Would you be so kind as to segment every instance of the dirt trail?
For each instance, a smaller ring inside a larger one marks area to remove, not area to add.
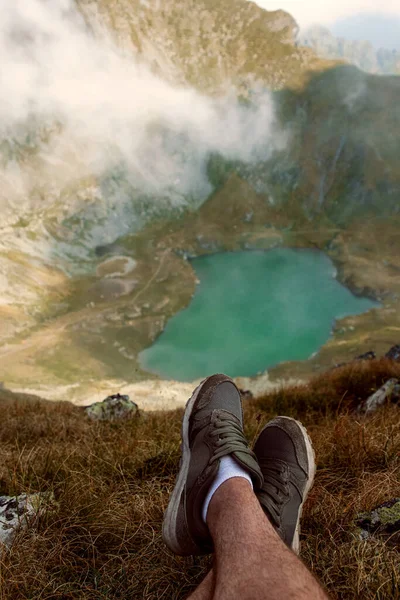
[[[34,347],[35,351],[53,343],[55,338],[61,334],[70,326],[80,322],[93,313],[93,307],[89,306],[75,312],[56,318],[51,324],[32,334],[27,338],[17,343],[6,344],[0,348],[0,357],[9,357],[20,353],[24,353],[28,350]],[[168,248],[161,256],[159,264],[156,270],[146,283],[132,298],[124,297],[113,302],[112,305],[108,304],[102,308],[97,305],[98,311],[95,316],[106,315],[119,307],[128,304],[134,304],[144,292],[145,293],[159,275],[165,263],[166,257],[172,251]]]

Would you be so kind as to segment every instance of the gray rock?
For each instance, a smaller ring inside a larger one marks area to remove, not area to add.
[[[396,498],[378,506],[371,511],[359,514],[356,519],[356,524],[358,528],[358,534],[360,539],[367,539],[373,536],[383,538],[389,542],[398,545],[400,542],[400,498]]]
[[[201,249],[206,250],[212,252],[217,252],[220,250],[220,246],[218,242],[214,240],[206,240],[204,236],[201,234],[196,236],[196,239]]]
[[[336,37],[327,28],[317,25],[308,28],[302,31],[298,41],[303,45],[310,47],[320,56],[324,58],[335,59],[344,59],[345,61],[355,65],[364,71],[375,74],[398,74],[398,63],[400,56],[400,52],[395,49],[381,49],[377,50],[372,43],[366,40],[352,40],[341,37]]]
[[[365,401],[358,406],[358,413],[370,414],[376,411],[378,407],[382,406],[387,400],[394,402],[398,402],[400,399],[400,385],[399,380],[395,379],[390,379],[376,392],[372,395]]]
[[[373,351],[369,351],[355,358],[357,359],[354,360],[372,360],[376,359],[376,353]]]
[[[385,356],[385,357],[395,361],[400,361],[400,345],[396,345],[394,346],[393,346]]]
[[[85,408],[85,412],[90,419],[104,421],[111,421],[127,419],[139,415],[139,409],[137,405],[130,400],[129,396],[117,394],[107,397],[104,401],[96,403]]]
[[[21,527],[26,528],[32,525],[36,518],[42,514],[46,507],[54,503],[54,498],[52,494],[46,493],[40,493],[29,495],[25,494],[13,497],[7,496],[0,496],[0,552],[4,547],[8,548],[11,546],[16,534]]]
[[[376,353],[373,351],[370,351],[358,356],[353,360],[355,361],[368,360],[373,360],[377,358]],[[342,329],[336,329],[336,331],[334,327],[332,329],[336,334],[340,334],[345,333],[345,329],[341,328]],[[335,369],[344,366],[351,363],[338,363],[332,368]]]
[[[255,398],[254,397],[253,393],[249,390],[245,390],[239,389],[240,393],[243,400],[247,400]]]

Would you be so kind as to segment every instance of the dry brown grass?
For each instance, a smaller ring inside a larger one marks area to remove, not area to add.
[[[0,425],[0,494],[53,491],[57,502],[56,508],[39,519],[37,526],[19,534],[13,547],[0,561],[0,600],[33,599],[183,599],[200,582],[210,565],[210,558],[184,559],[171,555],[161,540],[161,522],[174,481],[179,455],[180,427],[183,410],[153,415],[118,424],[88,422],[76,406],[13,398],[0,391],[1,420]],[[386,405],[372,417],[360,418],[352,411],[357,404],[390,377],[400,377],[400,365],[386,360],[369,362],[356,362],[315,379],[308,387],[285,390],[245,404],[246,433],[252,441],[264,423],[277,414],[285,414],[300,419],[309,430],[317,455],[318,469],[316,479],[304,512],[302,531],[302,558],[327,588],[332,598],[399,599],[400,579],[400,550],[379,540],[362,542],[352,534],[355,514],[400,494],[400,423],[398,406]]]

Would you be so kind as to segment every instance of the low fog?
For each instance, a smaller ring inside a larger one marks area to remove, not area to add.
[[[203,201],[212,190],[205,171],[210,152],[221,152],[226,158],[250,161],[267,158],[273,148],[285,143],[283,133],[277,133],[271,96],[261,90],[256,106],[249,108],[238,102],[233,90],[228,90],[225,98],[211,99],[191,89],[174,87],[152,74],[148,68],[137,63],[133,55],[123,54],[105,35],[100,40],[92,36],[71,0],[0,0],[0,160],[0,226],[15,221],[19,213],[32,214],[58,201],[63,188],[85,185],[95,197],[104,193],[100,182],[109,177],[114,180],[111,202],[119,202],[118,178],[124,181],[121,198],[142,195],[174,204]],[[73,191],[64,198],[64,212],[71,213],[73,202],[81,201]]]

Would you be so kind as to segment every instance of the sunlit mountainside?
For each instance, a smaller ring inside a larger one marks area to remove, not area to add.
[[[60,389],[59,395],[81,399],[102,387],[101,381],[133,382],[151,377],[140,369],[136,356],[162,332],[167,319],[189,303],[195,289],[195,274],[185,257],[223,250],[276,247],[316,247],[326,251],[338,267],[339,279],[355,291],[382,300],[383,308],[338,325],[334,338],[309,365],[291,366],[294,372],[320,368],[345,355],[396,341],[400,327],[399,297],[400,291],[400,135],[399,78],[370,76],[349,65],[324,59],[296,43],[297,25],[287,12],[268,12],[244,0],[156,1],[108,0],[50,3],[17,1],[5,13],[0,45],[6,59],[0,101],[0,379],[11,387],[34,389]]]

